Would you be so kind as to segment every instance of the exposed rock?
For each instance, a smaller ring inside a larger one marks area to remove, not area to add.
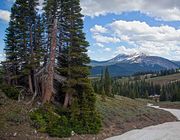
[[[17,136],[17,132],[16,131],[13,135],[15,138]]]

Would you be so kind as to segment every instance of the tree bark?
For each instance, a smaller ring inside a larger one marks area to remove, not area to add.
[[[29,89],[31,93],[33,93],[33,89],[32,80],[31,74],[29,74],[28,77]]]
[[[39,89],[37,88],[39,88],[39,84],[38,77],[37,78],[34,74],[34,93],[32,99],[26,104],[31,104],[34,100],[38,94],[39,93]]]
[[[32,78],[32,74],[33,68],[32,66],[34,61],[34,54],[32,41],[33,41],[32,27],[31,25],[30,32],[30,43],[31,55],[30,60],[27,61],[29,61],[29,65],[31,65],[31,67],[29,71],[28,80],[30,92],[33,93],[34,92],[33,89],[33,83],[34,83]]]
[[[55,53],[57,45],[57,39],[56,41],[57,37],[56,39],[57,33],[57,19],[55,18],[53,22],[53,26],[52,35],[51,41],[50,56],[50,62],[47,69],[47,78],[45,80],[45,88],[44,86],[45,90],[44,88],[45,91],[43,99],[43,103],[50,102],[51,99],[53,94],[53,83],[54,71],[55,57]]]
[[[65,96],[63,107],[66,108],[68,107],[70,99],[70,94],[68,93],[66,93]]]

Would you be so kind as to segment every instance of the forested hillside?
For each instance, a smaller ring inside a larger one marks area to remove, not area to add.
[[[175,74],[171,74],[171,72],[165,74],[166,70],[158,73],[149,74],[141,75],[137,75],[129,77],[123,77],[119,78],[117,77],[111,78],[109,72],[108,67],[106,67],[105,71],[101,73],[101,77],[99,78],[94,78],[92,84],[93,82],[94,91],[104,97],[104,95],[110,96],[119,95],[132,98],[132,99],[139,98],[144,98],[148,99],[151,96],[160,95],[160,100],[163,101],[180,101],[180,90],[179,71]],[[108,93],[103,91],[106,87],[105,91],[109,91]],[[155,78],[151,78],[151,76],[155,76]],[[166,75],[164,76],[161,75]]]

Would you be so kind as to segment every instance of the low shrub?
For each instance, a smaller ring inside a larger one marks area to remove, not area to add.
[[[73,129],[75,132],[75,133],[80,134],[97,134],[100,130],[102,126],[101,119],[99,118],[101,118],[98,114],[94,115],[90,114],[92,113],[86,112],[84,113],[86,114],[82,114],[75,117],[77,118],[71,118],[70,121],[71,124]],[[94,117],[95,116],[97,117]]]
[[[21,124],[21,123],[25,122],[25,120],[24,116],[21,116],[23,115],[19,113],[21,112],[15,111],[11,112],[9,112],[6,117],[6,120],[10,122],[12,122],[16,124]]]
[[[93,115],[89,113],[81,114],[76,115],[76,116],[71,114],[70,111],[58,108],[53,108],[55,107],[48,105],[46,105],[30,113],[30,118],[31,118],[33,122],[33,126],[37,128],[38,131],[47,133],[51,136],[60,137],[69,137],[71,136],[71,132],[73,131],[78,134],[95,134],[99,132],[101,127],[101,121],[99,116],[97,115]],[[97,116],[97,118],[93,118],[92,116]]]
[[[41,109],[39,109],[35,111],[30,113],[30,117],[32,121],[32,125],[40,132],[46,132],[47,124],[45,117],[45,116],[47,112],[45,112]]]
[[[7,97],[11,99],[18,100],[19,95],[20,93],[18,89],[16,87],[7,85],[1,85],[0,87],[4,93],[5,93]]]
[[[3,105],[5,105],[7,100],[7,97],[4,92],[0,92],[0,106]]]
[[[48,132],[50,136],[63,137],[67,137],[71,136],[72,129],[71,128],[69,124],[69,123],[68,119],[64,116],[62,116],[60,117],[55,119],[51,121],[52,122],[48,124],[47,131]]]
[[[69,125],[69,120],[64,116],[62,116],[56,113],[52,106],[48,105],[44,105],[46,106],[40,108],[35,111],[30,113],[30,118],[32,119],[33,123],[32,123],[35,128],[37,128],[37,130],[41,132],[45,132],[49,134],[50,136],[59,137],[67,137],[71,136],[71,131],[72,131],[70,126]]]

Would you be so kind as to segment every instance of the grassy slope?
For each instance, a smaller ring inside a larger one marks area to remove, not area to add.
[[[161,85],[166,84],[170,82],[173,82],[177,80],[179,81],[180,79],[180,73],[176,73],[178,74],[174,74],[165,76],[154,77],[156,78],[150,78],[146,80],[149,81],[150,81],[156,84],[160,84]]]
[[[141,128],[150,125],[157,124],[168,121],[173,121],[176,119],[172,115],[166,112],[146,107],[148,101],[144,100],[133,100],[125,97],[117,96],[114,98],[106,98],[106,102],[102,102],[101,97],[97,95],[97,109],[100,113],[103,119],[103,128],[101,132],[97,135],[86,135],[76,136],[72,137],[72,140],[81,140],[85,139],[87,140],[91,140],[97,137],[100,140],[110,136],[117,135],[132,129],[137,128]],[[18,103],[17,101],[13,101],[0,96],[0,139],[17,140],[34,139],[38,140],[40,139],[59,140],[63,140],[59,138],[50,138],[47,134],[36,133],[35,129],[30,126],[30,120],[28,116],[28,112],[30,111],[30,107],[22,103]],[[0,92],[0,95],[2,95],[2,92]],[[16,136],[12,136],[15,134],[16,132]]]
[[[163,111],[150,108],[146,106],[149,101],[140,99],[134,100],[125,97],[117,96],[114,98],[107,98],[105,102],[102,102],[100,96],[98,96],[97,104],[97,108],[100,113],[101,113],[103,118],[104,118],[103,122],[104,126],[104,136],[101,135],[100,138],[103,137],[108,137],[112,135],[115,135],[120,134],[132,129],[145,127],[146,126],[153,125],[161,123],[175,120],[175,117],[170,114],[170,113]]]
[[[31,125],[31,121],[29,117],[29,113],[32,109],[32,107],[31,105],[27,105],[24,103],[9,99],[0,91],[0,140],[46,140],[44,139],[53,140],[59,140],[59,138],[50,138],[47,134],[37,133],[37,132]]]

